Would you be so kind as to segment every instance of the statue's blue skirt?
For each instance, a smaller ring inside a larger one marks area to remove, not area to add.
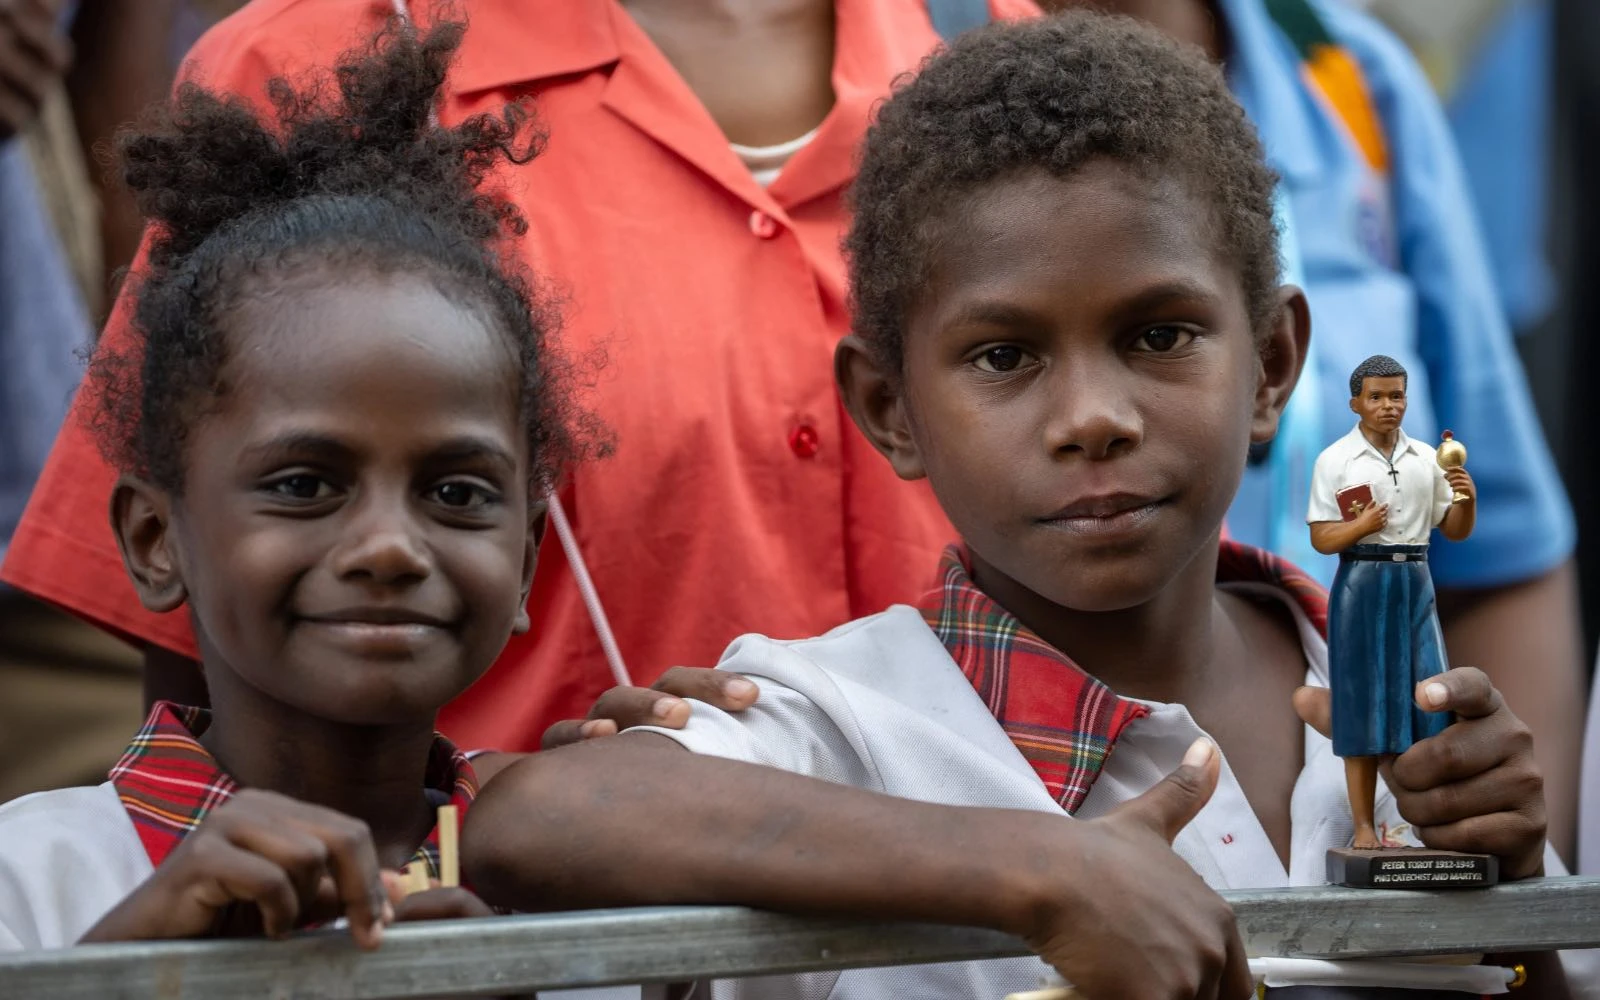
[[[1402,753],[1417,741],[1439,733],[1452,721],[1449,713],[1424,712],[1415,706],[1415,684],[1448,668],[1426,556],[1427,545],[1357,545],[1342,555],[1330,595],[1328,635],[1334,754],[1344,758]],[[1395,554],[1406,556],[1408,561],[1392,561]]]

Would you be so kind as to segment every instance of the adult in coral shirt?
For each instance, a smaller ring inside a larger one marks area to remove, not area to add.
[[[439,114],[446,122],[532,96],[550,135],[547,154],[506,177],[532,226],[523,247],[537,273],[553,276],[565,297],[565,339],[575,353],[601,347],[608,358],[589,403],[615,436],[613,456],[577,469],[559,493],[633,679],[646,684],[673,663],[710,663],[738,633],[806,637],[920,594],[952,532],[925,486],[902,483],[857,434],[835,398],[832,347],[847,330],[845,272],[838,245],[846,217],[843,197],[872,107],[939,42],[922,0],[472,0],[466,38]],[[183,616],[146,613],[127,582],[106,523],[111,474],[82,426],[70,420],[51,456],[0,577],[147,646],[147,693],[160,693],[193,678],[194,639]],[[532,748],[549,721],[581,714],[614,682],[561,546],[544,546],[530,602],[534,626],[441,720],[444,730],[467,745]],[[379,31],[398,5],[389,0],[257,0],[209,32],[186,61],[185,75],[262,103],[267,79],[319,66]],[[1030,16],[1032,0],[988,0],[993,17]],[[439,14],[432,0],[412,0],[410,14],[425,24]],[[128,335],[121,306],[105,334],[114,341]]]

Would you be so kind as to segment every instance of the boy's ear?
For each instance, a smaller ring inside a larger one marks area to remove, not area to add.
[[[534,508],[530,518],[525,544],[521,580],[521,587],[518,611],[513,623],[513,634],[526,634],[531,628],[531,618],[527,607],[531,591],[531,586],[537,563],[538,550],[544,536],[548,516],[545,505],[541,502]]]
[[[1254,404],[1251,439],[1255,444],[1269,441],[1277,434],[1282,413],[1299,379],[1310,345],[1310,320],[1308,304],[1303,292],[1297,286],[1285,285],[1278,290],[1278,304],[1269,334],[1258,346],[1259,379]]]
[[[925,477],[923,462],[911,431],[902,387],[882,370],[866,343],[853,335],[840,341],[836,349],[834,363],[836,382],[844,404],[854,422],[875,448],[887,457],[900,479],[913,480]]]
[[[182,606],[187,597],[171,522],[172,502],[168,493],[137,477],[125,475],[117,481],[112,494],[110,508],[111,525],[126,569],[145,608],[153,612],[168,613]]]

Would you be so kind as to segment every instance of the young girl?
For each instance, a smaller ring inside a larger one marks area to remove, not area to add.
[[[1301,572],[1219,535],[1251,445],[1273,437],[1309,340],[1305,298],[1280,282],[1271,170],[1219,71],[1200,56],[1126,20],[1084,14],[969,32],[883,106],[862,155],[850,242],[854,333],[835,354],[839,389],[856,423],[902,478],[926,478],[961,536],[919,607],[898,606],[809,640],[744,636],[726,651],[720,668],[756,681],[760,700],[738,716],[699,705],[681,733],[630,732],[524,760],[496,778],[464,834],[469,866],[490,898],[505,904],[714,902],[989,925],[1023,936],[1088,998],[1159,1000],[1249,996],[1238,939],[1213,889],[1322,884],[1327,849],[1349,845],[1353,829],[1342,766],[1326,737],[1325,594]],[[1418,707],[1455,720],[1392,761],[1379,810],[1391,834],[1407,821],[1430,846],[1497,854],[1504,878],[1534,876],[1545,862],[1544,805],[1529,735],[1480,672],[1464,667],[1418,685]],[[825,973],[716,985],[713,996],[755,998],[998,997],[1038,982],[1037,961],[1007,960]],[[1530,969],[1529,995],[1564,996],[1560,969],[1548,957]]]
[[[512,633],[527,628],[524,604],[535,562],[541,490],[575,452],[566,372],[547,347],[550,316],[498,248],[523,222],[507,203],[479,188],[496,160],[527,161],[538,145],[529,117],[514,108],[448,129],[430,125],[430,111],[462,28],[445,25],[421,39],[399,29],[336,69],[337,91],[273,85],[280,121],[264,121],[240,102],[187,87],[152,124],[122,139],[125,176],[153,224],[148,265],[139,278],[133,346],[94,360],[90,389],[102,403],[95,430],[123,472],[111,513],[124,562],[146,608],[192,617],[213,710],[159,704],[105,784],[33,795],[0,807],[0,948],[52,948],[87,941],[286,931],[344,916],[358,944],[372,948],[393,919],[487,911],[460,888],[396,899],[384,873],[417,862],[438,877],[436,807],[450,802],[465,813],[478,790],[471,765],[434,727],[435,713],[486,670]]]

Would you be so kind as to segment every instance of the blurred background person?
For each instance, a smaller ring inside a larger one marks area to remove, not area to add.
[[[82,373],[80,353],[91,344],[114,273],[129,262],[138,239],[140,222],[128,196],[95,163],[93,151],[149,102],[162,97],[171,79],[174,0],[8,0],[0,5],[0,555],[1,559]],[[0,584],[0,799],[60,785],[100,781],[142,718],[137,654],[130,646],[46,604]]]

